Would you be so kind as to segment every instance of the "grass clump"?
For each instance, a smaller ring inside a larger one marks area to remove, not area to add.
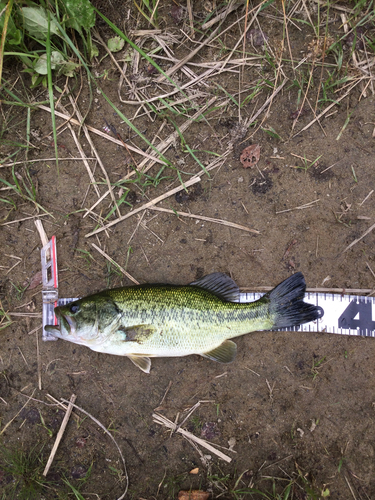
[[[4,493],[7,499],[31,500],[41,498],[41,493],[50,482],[42,474],[44,469],[43,458],[43,446],[40,448],[36,445],[27,451],[20,449],[9,450],[1,445],[0,450],[0,468],[5,478],[3,482]]]
[[[207,477],[214,490],[218,490],[221,492],[215,498],[223,497],[238,500],[252,499],[257,500],[322,500],[330,495],[329,489],[324,484],[322,488],[317,488],[308,477],[308,475],[303,473],[296,463],[297,471],[290,476],[286,477],[262,476],[258,478],[253,477],[251,472],[245,471],[237,477],[231,477],[230,475],[218,474]]]

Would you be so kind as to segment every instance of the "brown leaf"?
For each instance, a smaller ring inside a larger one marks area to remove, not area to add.
[[[240,160],[244,168],[247,168],[255,166],[258,162],[260,158],[260,145],[256,144],[254,145],[249,146],[242,151],[240,158]]]
[[[209,498],[210,494],[211,493],[200,490],[193,490],[187,491],[181,490],[178,494],[178,500],[206,500]]]
[[[40,270],[33,276],[30,282],[28,289],[31,290],[35,288],[41,284],[42,282],[42,271]]]

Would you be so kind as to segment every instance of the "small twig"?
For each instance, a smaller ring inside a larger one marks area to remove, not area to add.
[[[305,157],[306,156],[301,156],[293,153],[289,153],[293,156],[301,159],[304,161],[306,161],[311,163],[315,160],[311,160]]]
[[[214,223],[220,224],[249,232],[256,234],[260,234],[260,232],[256,230],[234,223],[224,220],[201,216],[183,212],[179,212],[174,210],[162,208],[160,207],[152,206],[148,209],[152,210],[164,212],[174,214],[180,216],[187,217]]]
[[[30,335],[36,332],[44,326],[42,324],[38,326],[33,329],[26,334],[29,335]]]
[[[312,207],[314,203],[316,203],[321,200],[319,199],[317,199],[301,206],[295,207],[290,209],[286,209],[278,212],[275,213],[278,214],[279,214],[295,210],[310,208]]]
[[[26,402],[18,412],[5,426],[1,431],[0,433],[0,437],[3,434],[8,427],[22,411],[27,405],[32,398],[35,392],[35,389],[34,389],[31,396],[27,396],[28,398],[28,400]]]
[[[14,259],[19,259],[17,260],[22,261],[22,258],[14,255],[12,254],[8,254],[4,253],[3,255]]]
[[[245,122],[247,126],[249,125],[256,120],[256,119],[268,105],[272,102],[274,98],[280,91],[283,88],[287,81],[286,77],[285,80],[275,89],[271,95],[256,113],[246,120]]]
[[[210,444],[204,440],[181,428],[177,428],[176,424],[175,424],[164,416],[153,413],[153,418],[154,422],[160,425],[163,425],[171,429],[175,430],[175,432],[182,434],[184,437],[193,441],[215,454],[228,463],[232,461],[231,458],[215,448]]]
[[[27,217],[25,218],[12,221],[11,221],[1,224],[3,226],[14,224],[16,223],[26,221],[24,220],[35,219],[36,217],[53,216],[50,214],[38,214],[38,215]]]
[[[266,0],[263,0],[260,5],[255,6],[254,8],[249,11],[246,8],[246,13],[242,18],[237,20],[238,22],[245,17],[245,23],[246,27],[236,43],[232,49],[230,53],[225,60],[219,72],[220,73],[223,71],[226,65],[230,60],[233,54],[237,49],[241,42],[245,41],[247,32],[248,32],[254,21],[257,17],[263,6]],[[249,22],[247,22],[247,16],[253,13],[255,13]],[[225,31],[221,31],[219,36],[223,36]],[[216,32],[221,25],[216,29],[214,33]],[[228,3],[228,8],[230,5]]]
[[[122,146],[122,142],[118,139],[110,136],[106,133],[91,126],[86,125],[87,130],[96,134],[106,139],[107,140],[119,145]],[[142,151],[141,149],[128,145],[129,149],[138,154],[147,158],[153,159],[156,163],[157,162],[161,164],[165,163],[161,159],[152,157],[152,156]],[[56,116],[71,121],[69,122],[75,125],[80,126],[81,124],[78,120],[71,117],[70,116],[56,110],[54,112]],[[38,105],[37,107],[50,113],[51,113],[51,109],[46,106],[42,105]],[[136,104],[140,104],[137,101]],[[159,96],[156,98],[159,99]]]
[[[181,185],[156,198],[136,209],[122,216],[111,222],[105,226],[85,235],[86,238],[92,236],[109,228],[141,211],[154,205],[180,191],[202,180],[199,176],[195,176],[188,181],[183,185]]]
[[[75,401],[77,396],[74,394],[72,394],[68,407],[60,428],[58,433],[53,447],[51,451],[50,455],[43,473],[44,476],[47,476],[58,447],[59,445],[70,417],[71,413],[73,409],[73,405]]]
[[[370,266],[370,265],[367,261],[366,264],[374,278],[375,278],[375,274],[371,267]]]
[[[296,137],[298,135],[312,126],[315,122],[320,120],[320,118],[326,114],[331,108],[337,104],[342,100],[349,95],[353,88],[361,81],[362,81],[362,78],[361,78],[353,84],[347,92],[337,99],[332,103],[324,110],[317,116],[308,124],[303,128],[295,133],[292,138]]]
[[[62,409],[62,410],[66,412],[68,407],[59,401],[49,394],[46,394],[46,398],[53,402],[54,406],[56,406]],[[74,418],[78,425],[80,425],[81,421],[80,417],[78,415],[74,414],[72,414],[73,419]],[[48,404],[42,401],[39,401],[42,403],[48,405]]]
[[[287,368],[289,367],[285,365],[283,368],[285,368],[293,377],[293,374],[289,368]]]
[[[22,352],[22,351],[18,345],[18,347],[19,351],[27,367],[28,366],[29,366],[25,357]]]
[[[176,427],[176,429],[172,432],[178,432],[178,429],[182,427],[182,426],[190,417],[194,412],[201,404],[201,402],[199,401],[188,410],[188,414],[186,416],[179,425],[178,423],[177,425],[178,420],[175,421]]]
[[[48,238],[43,226],[42,221],[38,219],[37,218],[34,222],[40,237],[41,241],[43,247],[48,244],[49,239]]]
[[[234,3],[228,4],[228,6],[223,8],[225,9],[219,14],[201,26],[201,29],[204,30],[208,29],[215,24],[223,19],[224,19],[233,11],[238,9],[238,8],[243,6],[242,2],[238,3]]]
[[[192,0],[187,0],[187,7],[189,19],[190,26],[191,32],[191,36],[193,39],[195,35],[193,19],[192,7],[191,2],[192,4]]]
[[[293,457],[293,455],[289,455],[285,457],[272,463],[267,466],[262,469],[265,470],[273,466],[278,464],[283,461]]]
[[[26,163],[45,162],[49,161],[53,161],[57,158],[53,157],[55,158],[44,158],[36,159],[20,161],[12,163],[2,164],[0,164],[0,168],[4,168],[7,167],[21,164],[23,165]],[[79,157],[70,157],[68,158],[59,158],[59,162],[62,161],[82,161],[83,159]],[[88,157],[84,158],[87,160],[96,160],[96,158]]]
[[[139,286],[139,282],[134,278],[121,266],[117,263],[107,254],[101,249],[96,245],[92,243],[91,245],[102,255],[110,262],[115,266],[129,279],[134,283]]]
[[[10,268],[8,270],[5,275],[8,275],[15,267],[21,263],[21,259],[20,261],[18,261]]]
[[[174,382],[170,381],[166,390],[161,401],[160,402],[158,406],[154,411],[156,411],[160,409],[162,404],[164,401],[173,383]]]
[[[369,228],[368,228],[362,236],[355,240],[349,245],[348,245],[342,253],[344,253],[347,251],[356,244],[360,241],[366,236],[374,229],[375,229],[375,224],[374,224]]]
[[[362,206],[365,202],[372,194],[374,191],[375,190],[371,190],[369,193],[359,205],[360,206]]]
[[[104,175],[108,188],[110,196],[114,205],[119,216],[121,215],[117,202],[114,195],[110,180],[108,174],[100,157],[96,149],[89,133],[88,127],[85,125],[84,120],[76,102],[70,94],[69,99],[82,128],[86,138],[91,148],[92,153],[96,156],[97,160],[102,171]],[[97,191],[98,196],[100,197],[99,191]],[[64,108],[62,109],[66,112]]]
[[[269,379],[266,379],[266,383],[269,390],[269,396],[271,401],[273,401],[273,392],[275,385],[276,382],[273,383],[272,388],[271,386],[268,380]]]
[[[8,315],[12,316],[25,317],[29,317],[38,318],[42,317],[42,313],[29,313],[23,312],[25,313],[11,312],[7,312]]]
[[[94,175],[86,158],[86,156],[84,152],[76,134],[71,124],[68,121],[68,126],[74,141],[81,156],[82,161],[83,161],[89,176],[92,185],[98,197],[100,197],[100,192],[97,185]]]
[[[253,370],[247,367],[244,368],[250,371],[259,377],[260,377],[260,374],[259,374]]]
[[[169,77],[188,62],[191,59],[206,45],[211,42],[221,26],[220,24],[209,36],[192,51],[188,53],[185,57],[165,72],[165,74],[160,75],[156,81],[159,85],[166,77],[165,76]],[[183,86],[178,89],[182,90],[185,87]]]
[[[351,485],[350,484],[350,483],[346,475],[344,475],[346,481],[350,491],[354,499],[355,500],[357,500],[357,497],[355,495]]]
[[[338,164],[339,162],[340,161],[336,162],[320,172],[320,174],[322,174],[327,171],[331,168]]]
[[[136,226],[127,243],[127,245],[129,245],[137,230],[138,230],[139,226],[141,223],[143,218],[146,213],[146,211],[144,211],[141,216],[138,216],[138,221]]]

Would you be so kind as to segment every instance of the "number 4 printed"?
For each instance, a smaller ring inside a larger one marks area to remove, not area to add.
[[[359,335],[372,336],[371,332],[375,330],[375,321],[372,320],[372,302],[359,301],[353,300],[340,316],[338,322],[338,327],[344,329],[351,329],[358,330]]]

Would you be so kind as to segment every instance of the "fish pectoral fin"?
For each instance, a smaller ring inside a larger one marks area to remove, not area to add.
[[[146,373],[150,373],[151,363],[151,361],[149,357],[140,356],[132,355],[128,355],[129,359],[139,368],[144,372]]]
[[[117,328],[117,333],[121,334],[122,341],[127,341],[136,342],[140,344],[146,341],[150,335],[152,335],[156,330],[154,326],[145,324],[137,325],[127,327],[121,326]]]
[[[226,340],[220,345],[212,350],[202,354],[202,356],[206,357],[215,361],[223,363],[231,363],[235,358],[237,350],[237,344],[230,340]]]

